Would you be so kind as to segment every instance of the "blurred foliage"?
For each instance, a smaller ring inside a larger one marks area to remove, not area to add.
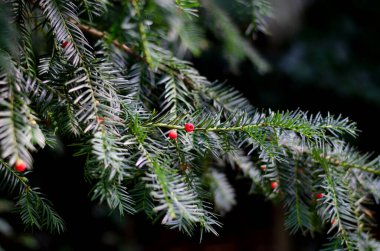
[[[289,41],[289,45],[278,65],[280,71],[286,74],[298,85],[315,85],[333,91],[342,96],[351,96],[358,97],[380,107],[380,64],[378,59],[380,55],[380,48],[377,44],[380,40],[379,28],[376,19],[380,13],[380,4],[376,1],[329,1],[318,1],[310,12],[306,13],[303,27],[295,42]]]

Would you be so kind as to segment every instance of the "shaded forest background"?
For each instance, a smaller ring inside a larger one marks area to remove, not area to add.
[[[357,122],[362,133],[354,143],[362,151],[373,151],[380,155],[379,139],[379,125],[376,120],[380,113],[380,28],[378,20],[380,13],[380,1],[339,1],[317,0],[313,1],[275,0],[274,9],[278,14],[278,19],[269,21],[268,31],[272,34],[257,33],[250,40],[272,66],[272,71],[264,75],[260,75],[252,64],[246,61],[233,68],[221,53],[216,38],[214,44],[209,44],[207,50],[198,57],[191,59],[198,70],[210,80],[226,80],[244,93],[256,107],[277,110],[293,110],[298,108],[315,113],[320,112],[325,113],[342,114]],[[264,251],[278,250],[311,251],[320,249],[320,243],[324,240],[323,236],[308,237],[296,236],[289,238],[284,230],[281,217],[281,205],[273,205],[259,196],[246,194],[250,188],[247,181],[230,179],[237,189],[238,205],[221,220],[224,225],[218,238],[207,234],[199,245],[199,236],[190,238],[175,231],[167,230],[159,224],[153,224],[142,215],[121,217],[109,214],[107,209],[90,202],[87,196],[91,188],[83,179],[81,173],[84,160],[72,157],[76,147],[63,148],[60,153],[45,151],[38,154],[35,164],[38,167],[30,179],[42,188],[66,222],[68,231],[61,236],[52,236],[42,232],[37,232],[32,235],[22,234],[23,226],[19,224],[18,215],[2,212],[2,208],[7,208],[5,201],[0,203],[0,216],[10,221],[17,235],[9,239],[0,234],[0,243],[7,250],[58,250],[62,251],[79,250],[166,250],[176,251],[197,250],[212,251],[216,250],[227,251],[245,250]],[[246,28],[244,17],[240,16],[239,10],[231,6],[230,13],[239,23],[242,30]],[[375,207],[377,222],[380,222],[380,210]],[[229,0],[221,1],[225,6],[229,6]],[[61,140],[69,144],[66,138]],[[231,179],[235,174],[231,171]]]

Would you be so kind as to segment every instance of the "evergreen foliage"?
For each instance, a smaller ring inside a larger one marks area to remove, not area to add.
[[[151,219],[191,235],[197,230],[216,234],[221,226],[213,207],[221,214],[228,212],[237,203],[234,190],[222,170],[232,167],[252,181],[254,192],[262,193],[269,199],[282,201],[286,212],[285,226],[293,233],[299,231],[305,234],[323,231],[328,233],[330,241],[323,250],[378,250],[380,244],[369,235],[374,218],[366,206],[380,201],[380,158],[361,154],[344,141],[349,137],[356,137],[358,131],[354,122],[340,116],[326,115],[311,115],[302,111],[263,111],[252,106],[238,91],[224,83],[211,82],[204,77],[188,62],[180,58],[187,54],[199,55],[207,43],[206,30],[219,35],[232,66],[247,56],[262,73],[271,68],[244,38],[227,13],[215,1],[179,0],[131,0],[117,1],[95,0],[73,1],[49,0],[7,0],[0,5],[0,25],[7,36],[0,35],[0,174],[1,188],[15,195],[16,207],[23,221],[27,226],[59,232],[64,231],[64,223],[38,188],[30,186],[27,176],[33,169],[33,153],[47,146],[55,148],[57,136],[73,137],[80,147],[78,155],[86,155],[85,178],[93,184],[91,199],[107,205],[121,214],[143,212]],[[264,0],[240,1],[252,14],[252,28],[265,31],[265,19],[271,16],[269,3]],[[14,166],[21,158],[30,170],[22,174],[14,170]],[[183,126],[189,122],[195,124],[194,132],[187,133]],[[178,138],[174,140],[167,137],[169,130],[177,130]],[[277,182],[278,186],[271,189],[270,182]],[[209,21],[206,28],[202,23],[203,18]],[[323,196],[315,199],[320,192]]]

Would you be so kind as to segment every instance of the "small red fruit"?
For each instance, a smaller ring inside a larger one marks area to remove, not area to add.
[[[278,187],[278,183],[274,181],[272,182],[271,183],[271,187],[273,190],[277,188]]]
[[[265,172],[267,170],[267,166],[266,165],[262,165],[260,166],[261,170]]]
[[[104,121],[105,120],[101,117],[97,117],[97,122],[99,123],[103,123]]]
[[[17,159],[15,166],[15,170],[18,172],[24,172],[26,169],[26,164],[23,160],[19,159]]]
[[[186,132],[193,132],[194,130],[194,125],[191,123],[187,123],[186,122],[185,127]]]
[[[177,137],[178,136],[176,131],[175,130],[171,130],[168,135],[170,139],[176,139]]]
[[[68,41],[63,41],[61,44],[61,48],[65,49],[69,43]]]
[[[315,195],[316,200],[317,199],[319,199],[323,198],[324,195],[321,193],[319,193]]]
[[[332,224],[330,225],[334,225],[335,223],[335,219],[332,219],[330,223]]]

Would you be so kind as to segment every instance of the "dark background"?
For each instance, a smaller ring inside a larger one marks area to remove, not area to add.
[[[244,93],[256,107],[277,110],[293,110],[298,108],[315,113],[319,112],[345,115],[358,122],[358,127],[362,131],[359,138],[351,141],[363,152],[371,151],[378,155],[380,151],[377,119],[380,114],[380,23],[378,19],[380,15],[380,1],[293,1],[287,0],[289,9],[293,8],[293,16],[286,21],[282,20],[270,23],[271,37],[258,32],[252,43],[272,65],[272,71],[264,75],[258,74],[251,62],[246,61],[239,65],[238,72],[232,73],[217,44],[211,46],[201,56],[192,60],[199,71],[211,80],[226,80]],[[60,236],[52,236],[42,232],[35,232],[33,236],[22,234],[23,227],[15,214],[0,214],[0,216],[9,220],[19,234],[9,239],[0,235],[0,243],[7,250],[58,250],[62,251],[77,250],[159,250],[184,251],[188,250],[223,251],[251,250],[256,251],[287,250],[302,251],[317,250],[324,240],[324,236],[306,237],[298,236],[288,237],[282,226],[281,205],[274,205],[259,196],[248,195],[249,183],[243,180],[231,181],[236,188],[238,205],[220,221],[224,224],[219,237],[205,235],[199,245],[199,236],[191,238],[177,232],[166,229],[158,223],[153,224],[142,215],[121,217],[116,215],[109,215],[107,209],[88,201],[88,193],[91,187],[84,182],[82,173],[83,159],[71,157],[76,149],[72,147],[62,149],[61,153],[45,151],[37,154],[35,165],[39,167],[31,178],[52,201],[56,209],[66,222],[68,231]],[[286,12],[287,8],[278,10]],[[240,28],[244,29],[243,21]],[[379,237],[378,230],[374,232]]]

